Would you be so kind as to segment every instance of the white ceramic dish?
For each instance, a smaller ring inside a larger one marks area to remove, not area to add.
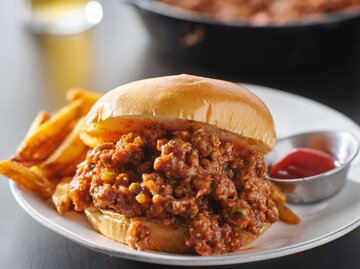
[[[307,250],[326,243],[339,237],[349,232],[360,225],[360,172],[357,180],[354,178],[356,167],[351,167],[349,179],[345,187],[334,196],[322,202],[301,206],[291,206],[295,212],[299,214],[302,220],[301,225],[290,225],[278,222],[271,226],[269,230],[241,252],[219,256],[201,257],[193,255],[179,255],[164,253],[138,251],[131,249],[124,245],[111,240],[97,233],[87,222],[83,215],[72,212],[63,217],[58,214],[49,203],[45,203],[34,195],[20,188],[14,183],[10,183],[12,192],[17,201],[26,212],[43,225],[71,240],[91,249],[114,256],[141,261],[161,264],[203,266],[241,263],[264,260],[287,255]],[[258,86],[249,85],[247,86],[262,98],[273,114],[277,129],[278,136],[281,137],[305,131],[334,129],[339,130],[347,130],[360,139],[360,129],[353,121],[341,114],[319,103],[291,94]],[[354,165],[359,161],[358,157]]]

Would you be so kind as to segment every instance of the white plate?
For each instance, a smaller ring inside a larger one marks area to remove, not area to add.
[[[356,228],[360,223],[360,180],[350,179],[341,191],[331,198],[318,203],[304,206],[291,206],[300,216],[302,220],[301,225],[290,225],[278,222],[271,226],[269,230],[241,252],[218,256],[203,257],[191,255],[178,255],[162,253],[138,251],[131,249],[124,245],[111,240],[97,233],[87,222],[83,215],[72,212],[65,216],[60,216],[49,203],[45,203],[34,195],[21,189],[14,183],[10,183],[12,192],[17,201],[26,212],[43,225],[71,240],[91,249],[111,255],[134,260],[154,263],[178,265],[216,265],[242,263],[275,258],[303,251],[324,244],[341,236]],[[319,103],[291,94],[257,86],[247,86],[262,98],[273,114],[279,137],[310,130],[336,129],[349,131],[360,138],[360,129],[353,121],[341,114]],[[354,173],[354,166],[351,173]]]

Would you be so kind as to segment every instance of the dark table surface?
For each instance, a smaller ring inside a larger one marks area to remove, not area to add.
[[[225,73],[186,63],[180,63],[152,49],[147,34],[144,30],[134,10],[130,7],[119,4],[115,1],[104,1],[104,19],[101,25],[89,32],[69,37],[54,37],[34,36],[23,27],[18,11],[19,6],[23,1],[9,1],[0,1],[0,129],[0,159],[5,159],[13,153],[37,111],[44,108],[50,111],[65,103],[64,94],[67,87],[78,86],[103,92],[123,83],[147,77],[183,73],[191,73],[268,86],[291,92],[314,99],[334,108],[360,123],[360,56],[344,64],[314,69],[310,67],[303,70],[259,74],[242,72]],[[170,266],[161,266],[142,263],[112,257],[92,251],[76,244],[47,229],[35,221],[20,208],[10,193],[7,180],[1,176],[0,181],[0,268],[105,268],[109,267],[132,268],[170,268]],[[267,261],[225,267],[233,268],[359,268],[360,260],[360,227],[341,238],[320,247],[297,254]]]

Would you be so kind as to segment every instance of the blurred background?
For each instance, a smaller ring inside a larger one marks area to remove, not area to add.
[[[78,87],[101,92],[105,92],[121,84],[143,78],[184,73],[220,78],[233,81],[263,85],[305,96],[325,104],[347,115],[360,124],[360,13],[357,0],[247,0],[212,1],[190,0],[177,1],[127,0],[104,0],[100,1],[78,0],[1,0],[0,5],[0,129],[0,159],[8,158],[21,140],[37,112],[42,109],[52,111],[65,103],[65,93],[69,87]],[[63,246],[77,247],[33,222],[16,204],[9,191],[7,182],[1,179],[0,186],[3,201],[10,201],[11,206],[1,204],[0,209],[4,214],[4,223],[12,227],[7,236],[13,238],[22,227],[21,220],[31,223],[34,236],[44,233]],[[338,243],[332,243],[317,250],[318,262],[325,263],[330,251],[336,252],[341,244],[345,246],[359,239],[360,234],[358,229]],[[14,243],[4,252],[0,252],[0,261],[7,257],[6,264],[23,264],[12,255],[19,246]],[[284,263],[284,259],[278,260],[277,266],[292,263],[294,268],[304,254],[300,254]],[[19,253],[31,253],[29,245],[24,244]],[[356,255],[356,248],[340,255]],[[92,251],[82,250],[82,255],[92,255]],[[44,251],[49,240],[42,238]],[[336,264],[337,255],[328,262]],[[220,2],[231,4],[227,6],[219,6]],[[98,254],[100,258],[106,261],[105,255]],[[0,232],[0,238],[5,237],[4,231]],[[209,10],[205,3],[211,3]]]
[[[11,92],[5,99],[13,98],[8,104],[19,102],[15,91],[28,98],[22,102],[33,102],[32,113],[23,115],[25,122],[29,122],[38,107],[55,107],[64,101],[64,91],[75,86],[104,92],[123,83],[143,78],[170,74],[187,73],[216,77],[236,81],[263,85],[297,93],[325,103],[360,121],[360,108],[348,106],[347,102],[359,99],[360,71],[360,13],[355,6],[348,11],[337,12],[326,15],[318,12],[325,12],[325,6],[313,15],[301,20],[301,11],[288,10],[289,14],[285,21],[276,21],[280,15],[271,17],[271,7],[265,5],[262,11],[241,19],[240,14],[217,10],[221,17],[210,16],[192,10],[201,10],[203,1],[163,1],[176,4],[186,2],[201,3],[189,5],[184,9],[151,0],[114,0],[100,1],[76,0],[18,0],[0,2],[1,38],[0,47],[2,83],[3,87],[2,93]],[[307,0],[302,2],[313,2],[356,3],[357,0]],[[253,2],[273,2],[268,0],[254,0]],[[245,2],[233,0],[228,2]]]

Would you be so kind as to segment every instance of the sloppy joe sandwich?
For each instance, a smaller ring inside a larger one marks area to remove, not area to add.
[[[103,234],[137,249],[180,253],[194,251],[201,255],[206,255],[232,252],[251,242],[278,219],[277,208],[271,196],[270,183],[263,179],[267,171],[263,156],[273,148],[275,143],[275,134],[272,116],[261,100],[244,87],[224,81],[187,75],[180,75],[142,80],[121,86],[105,94],[92,108],[86,117],[80,133],[81,139],[91,148],[85,161],[79,165],[75,176],[70,184],[70,196],[77,211],[84,211],[92,225]]]

